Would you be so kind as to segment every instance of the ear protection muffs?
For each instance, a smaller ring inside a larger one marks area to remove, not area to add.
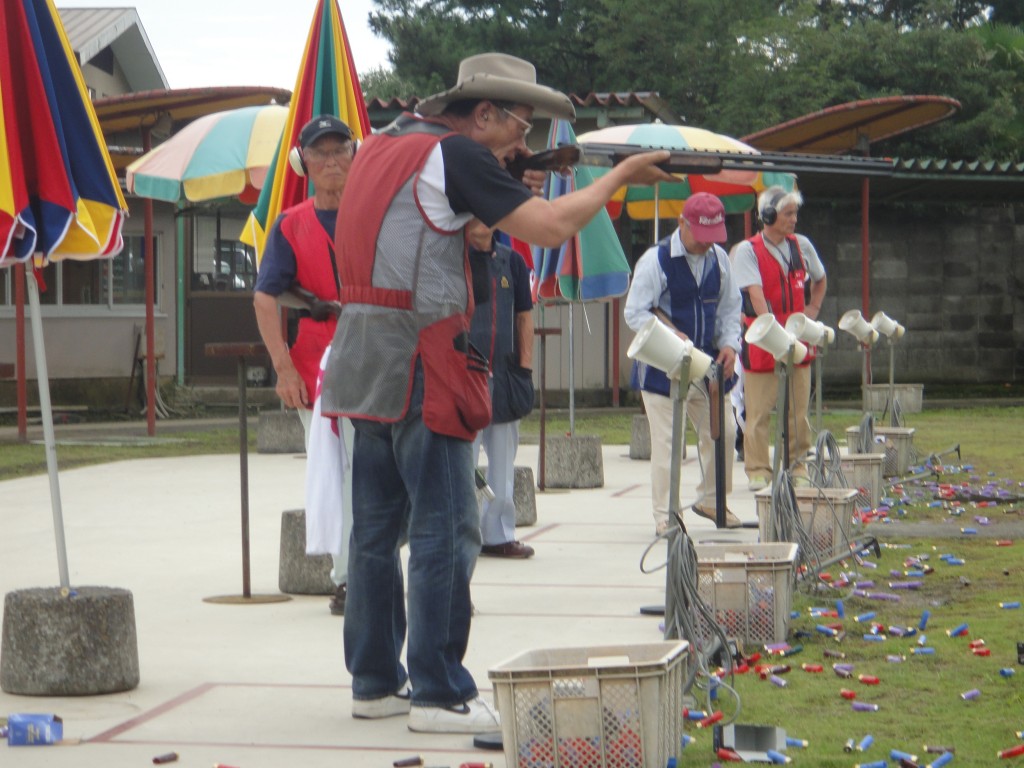
[[[294,172],[301,177],[305,177],[307,174],[307,168],[303,157],[301,148],[299,146],[295,146],[290,151],[288,157],[289,163]]]
[[[778,216],[777,206],[782,199],[787,195],[786,191],[775,195],[771,201],[761,210],[760,215],[763,224],[767,226],[774,224]]]
[[[288,157],[289,163],[294,172],[301,177],[305,177],[308,172],[303,156],[302,150],[299,146],[295,146],[290,151]],[[352,139],[352,152],[353,158],[358,149],[360,142]]]

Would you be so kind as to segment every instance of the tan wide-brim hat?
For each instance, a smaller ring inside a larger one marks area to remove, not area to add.
[[[461,61],[456,85],[448,90],[427,97],[417,105],[416,111],[423,116],[435,116],[441,113],[449,103],[466,99],[490,99],[532,106],[538,116],[555,117],[571,121],[575,119],[575,110],[568,96],[549,87],[537,84],[535,67],[527,61],[510,55],[492,52],[471,56]]]

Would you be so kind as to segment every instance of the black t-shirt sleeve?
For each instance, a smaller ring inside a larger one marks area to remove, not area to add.
[[[484,146],[464,136],[456,135],[443,139],[441,143],[445,176],[445,191],[452,209],[456,213],[471,213],[489,226],[493,226],[531,197],[532,193],[526,186],[511,177],[500,165],[492,153]]]

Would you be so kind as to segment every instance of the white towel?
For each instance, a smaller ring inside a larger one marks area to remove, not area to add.
[[[342,435],[338,418],[321,416],[321,388],[330,348],[324,351],[317,380],[313,413],[307,450],[306,475],[306,553],[310,555],[327,554],[338,555],[342,552],[343,532],[343,485],[345,476],[350,468],[350,461]]]

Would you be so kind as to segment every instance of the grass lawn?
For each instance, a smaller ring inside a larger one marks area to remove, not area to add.
[[[1016,643],[1024,643],[1024,609],[1002,609],[999,602],[1024,601],[1024,536],[1000,547],[980,523],[975,536],[960,535],[960,529],[982,514],[994,520],[1014,522],[1024,532],[1019,502],[984,508],[965,500],[947,538],[914,537],[912,523],[949,521],[955,506],[931,507],[931,490],[921,483],[908,482],[885,493],[896,501],[890,514],[900,519],[900,525],[871,524],[867,529],[885,542],[880,558],[868,557],[865,564],[836,565],[830,573],[850,572],[852,579],[874,579],[875,590],[899,595],[898,602],[855,597],[851,587],[816,592],[803,585],[793,593],[789,643],[803,649],[792,656],[767,660],[792,666],[781,688],[751,672],[732,677],[741,705],[726,689],[720,692],[716,706],[738,723],[780,726],[791,736],[809,741],[806,749],[789,748],[794,764],[841,768],[883,760],[899,765],[890,755],[892,748],[916,755],[922,767],[938,756],[923,753],[923,744],[956,747],[955,766],[1007,765],[995,757],[997,751],[1022,743],[1014,732],[1024,730],[1024,665],[1018,664]],[[915,429],[914,447],[921,458],[960,445],[960,457],[946,455],[943,475],[924,478],[975,487],[996,481],[1011,494],[1024,494],[1024,407],[968,407],[907,414],[906,423]],[[101,444],[60,444],[57,451],[60,468],[137,458],[238,452],[236,428],[215,428],[182,432],[165,430],[162,439],[119,442],[112,438]],[[600,435],[603,444],[629,444],[635,409],[582,410],[575,419],[575,433]],[[44,446],[0,441],[0,480],[46,472]],[[711,733],[689,724],[686,730],[697,740],[682,752],[681,766],[707,766],[711,756]],[[828,410],[823,424],[842,444],[846,428],[860,423],[859,410]],[[903,572],[916,566],[915,556],[932,569],[917,590],[893,590],[888,582],[909,579]],[[922,633],[907,637],[893,636],[888,628],[917,627],[925,609],[931,614],[924,634],[932,655],[914,653]],[[570,431],[565,411],[548,411],[546,425],[548,436]],[[541,429],[536,411],[521,424],[523,442],[536,442]],[[837,598],[845,602],[845,619],[813,617],[809,608],[835,608]],[[883,642],[864,640],[872,625],[852,618],[874,610]],[[844,688],[854,691],[857,701],[879,705],[876,712],[857,712],[839,692]],[[816,625],[840,621],[846,637],[840,642],[817,631]],[[859,743],[870,734],[875,743],[864,752],[843,750],[848,740]],[[853,677],[843,680],[831,670],[834,662],[853,664]],[[968,644],[982,639],[990,655],[975,654]],[[952,638],[947,632],[966,622],[966,635]],[[876,676],[880,683],[871,686],[858,680],[859,675]],[[821,673],[803,671],[801,664],[823,664]],[[825,658],[825,650],[844,652],[845,659]],[[964,564],[952,566],[941,555],[956,555]],[[255,450],[255,430],[250,430],[251,450]],[[965,699],[962,694],[975,690],[978,697]],[[1014,670],[1014,675],[1000,676],[1000,669]],[[886,537],[899,528],[900,538]]]

